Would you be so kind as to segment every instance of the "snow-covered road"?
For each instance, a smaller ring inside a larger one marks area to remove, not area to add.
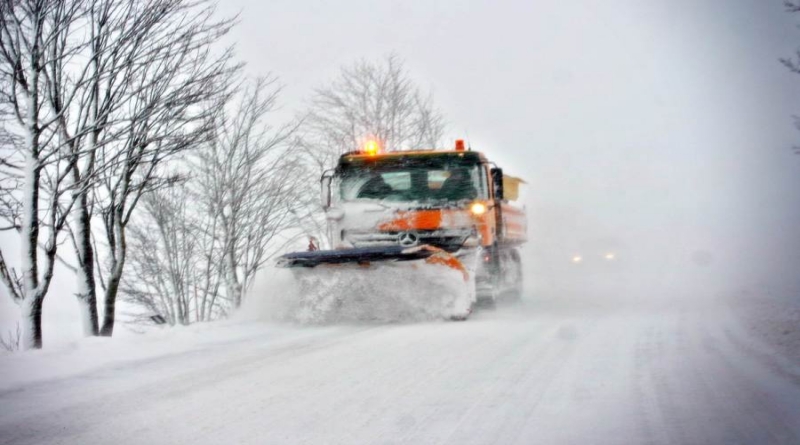
[[[725,310],[689,299],[633,306],[544,299],[491,311],[479,311],[467,322],[317,327],[280,326],[261,323],[225,323],[182,334],[181,346],[153,356],[132,352],[96,366],[84,362],[71,371],[25,375],[26,370],[58,359],[48,355],[4,359],[5,382],[0,388],[0,443],[123,444],[127,443],[378,444],[587,444],[800,444],[800,371],[797,358],[782,357],[752,337]],[[97,350],[70,351],[70,361],[98,360]],[[152,342],[143,347],[157,349]]]

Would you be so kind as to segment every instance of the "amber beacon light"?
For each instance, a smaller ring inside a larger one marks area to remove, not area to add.
[[[364,152],[370,156],[374,156],[378,154],[380,147],[379,143],[375,140],[368,140],[364,145]]]

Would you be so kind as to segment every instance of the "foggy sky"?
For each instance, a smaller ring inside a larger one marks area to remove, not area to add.
[[[232,37],[251,74],[275,72],[285,86],[282,102],[286,116],[301,109],[313,88],[331,79],[339,67],[360,58],[376,59],[393,52],[403,58],[418,84],[431,90],[448,120],[451,139],[464,137],[510,171],[529,180],[530,243],[528,251],[539,265],[553,261],[580,238],[612,237],[653,255],[648,261],[673,273],[674,280],[687,279],[680,274],[694,251],[711,252],[714,259],[712,270],[717,281],[793,280],[800,258],[800,156],[792,155],[791,146],[800,142],[800,133],[793,129],[791,115],[800,113],[800,76],[793,75],[777,62],[800,46],[799,19],[784,12],[781,0],[578,1],[346,1],[224,1],[220,14],[241,13],[241,22]]]

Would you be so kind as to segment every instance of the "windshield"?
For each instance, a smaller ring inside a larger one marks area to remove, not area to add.
[[[341,175],[340,195],[343,200],[348,201],[363,199],[383,200],[397,202],[454,202],[486,197],[486,186],[481,167],[477,165],[447,164],[437,165],[389,162],[379,162],[369,165],[353,166],[345,170]]]

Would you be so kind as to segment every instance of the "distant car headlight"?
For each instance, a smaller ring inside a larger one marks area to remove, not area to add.
[[[572,262],[576,264],[581,263],[583,259],[582,256],[578,255],[576,255],[572,257]]]
[[[611,261],[615,259],[616,257],[614,253],[606,253],[604,257],[606,260]]]

